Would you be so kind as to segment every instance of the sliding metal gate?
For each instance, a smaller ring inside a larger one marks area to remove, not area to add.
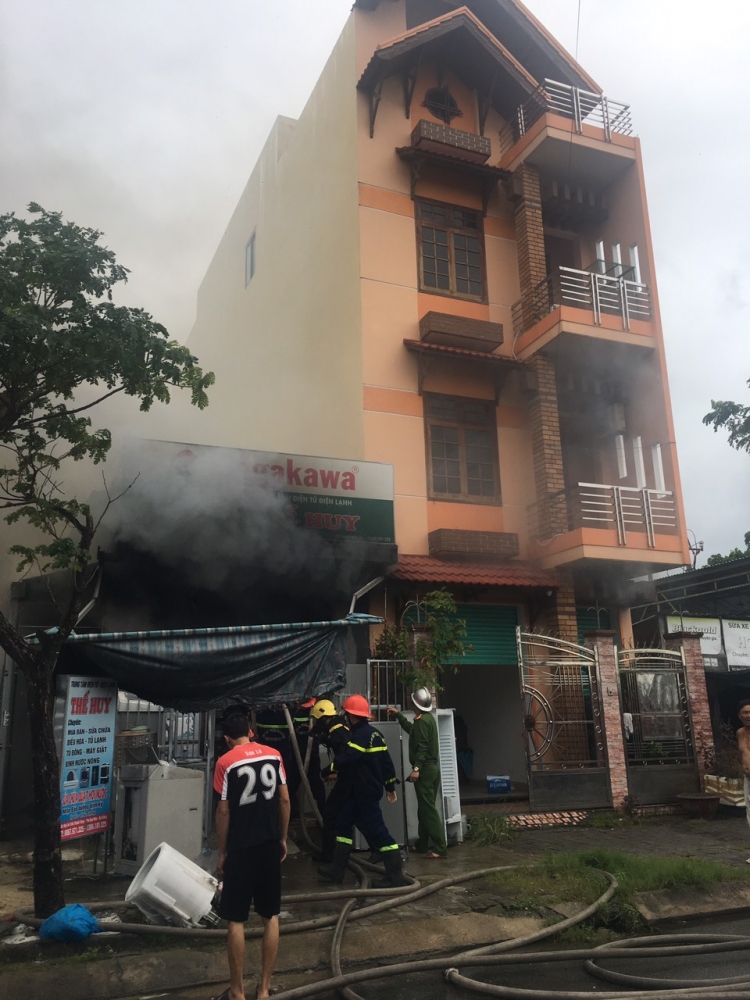
[[[669,803],[680,793],[700,790],[700,786],[693,736],[683,652],[659,649],[618,650],[619,679],[628,777],[629,794],[636,804]]]
[[[531,809],[554,810],[609,806],[611,799],[606,754],[603,737],[597,660],[595,650],[549,636],[522,632],[519,627],[516,632],[521,679],[524,726]]]

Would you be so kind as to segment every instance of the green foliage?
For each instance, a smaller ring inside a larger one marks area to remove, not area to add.
[[[711,400],[711,411],[703,417],[703,423],[708,426],[713,426],[714,430],[724,429],[728,431],[728,439],[731,447],[750,452],[750,406],[746,406],[730,401],[721,401]],[[750,388],[750,379],[748,383]]]
[[[479,813],[471,817],[469,825],[471,841],[479,846],[488,846],[509,843],[517,836],[517,832],[504,814]]]
[[[726,555],[714,554],[708,557],[707,562],[707,566],[721,565],[732,561],[736,559],[745,558],[750,556],[750,530],[744,534],[745,551],[736,547]]]
[[[390,660],[403,660],[410,659],[412,654],[411,634],[404,626],[386,624],[374,645],[373,650],[374,656],[379,659]]]
[[[600,872],[607,871],[616,877],[618,886],[613,898],[597,915],[596,923],[603,924],[611,931],[628,934],[645,931],[644,921],[634,904],[634,896],[638,893],[662,889],[683,888],[705,889],[723,881],[750,878],[750,872],[720,863],[688,858],[631,855],[603,848],[584,852],[566,852],[547,856],[540,863],[498,873],[490,878],[511,894],[515,907],[530,909],[566,901],[578,901],[589,904],[595,901],[608,887]]]
[[[193,404],[203,409],[208,403],[206,390],[214,381],[213,373],[204,373],[186,347],[168,338],[167,331],[144,310],[114,305],[111,290],[127,278],[128,270],[117,263],[114,253],[99,244],[100,232],[65,221],[60,214],[30,203],[30,221],[11,213],[0,216],[0,448],[0,510],[9,510],[8,522],[25,520],[53,540],[36,546],[14,546],[22,570],[38,562],[41,568],[82,570],[97,526],[87,505],[62,493],[60,474],[65,460],[103,462],[112,444],[110,431],[94,428],[84,412],[118,392],[136,397],[145,412],[156,402],[169,403],[171,388],[188,389]]]
[[[415,621],[423,630],[414,644],[415,668],[405,680],[415,688],[423,686],[440,690],[439,677],[441,671],[446,669],[455,672],[466,654],[473,651],[473,647],[466,641],[468,633],[465,620],[457,617],[458,608],[454,598],[447,589],[442,588],[427,593],[422,600],[407,603],[404,616],[411,612],[416,614]]]

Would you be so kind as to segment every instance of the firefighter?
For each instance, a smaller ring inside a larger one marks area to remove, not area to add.
[[[320,773],[320,780],[329,782],[331,789],[321,809],[323,821],[322,836],[322,850],[315,860],[330,863],[333,859],[335,843],[335,824],[338,813],[349,796],[352,774],[338,776],[328,765]],[[344,716],[338,714],[333,702],[325,698],[316,702],[310,712],[310,729],[312,733],[334,758],[347,748],[350,737],[350,729]]]
[[[309,740],[313,741],[308,768],[308,779],[312,793],[319,810],[323,812],[326,799],[324,783],[320,771],[319,739],[315,733],[311,731],[310,721],[311,713],[317,701],[314,697],[299,705],[292,715],[294,729],[302,761],[305,762]],[[296,758],[292,752],[293,759],[296,766]]]
[[[379,802],[384,791],[390,804],[397,802],[396,788],[397,780],[394,766],[382,734],[368,722],[372,718],[367,700],[362,695],[350,695],[342,705],[351,732],[347,744],[335,757],[330,769],[350,782],[348,797],[339,810],[335,822],[336,838],[332,863],[317,869],[322,878],[338,883],[342,882],[353,844],[353,832],[355,825],[367,839],[371,848],[379,852],[385,865],[385,878],[375,883],[374,888],[387,888],[411,884],[403,875],[400,848],[385,826]]]
[[[256,713],[256,722],[257,738],[260,743],[273,747],[281,754],[287,779],[293,818],[298,817],[298,794],[301,782],[300,773],[291,743],[291,739],[284,711],[280,708],[263,708]],[[314,699],[310,699],[290,711],[296,736],[304,729],[305,741],[308,735],[309,709],[314,703]],[[322,782],[318,782],[317,790],[313,784],[313,793],[316,800],[324,794]],[[304,762],[306,743],[299,748]],[[317,775],[318,767],[316,761],[315,771]]]

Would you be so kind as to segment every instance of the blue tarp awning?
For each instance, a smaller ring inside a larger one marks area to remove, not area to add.
[[[155,704],[184,711],[204,710],[242,701],[257,707],[297,702],[343,688],[345,681],[345,640],[349,626],[383,623],[383,619],[363,614],[351,614],[340,620],[167,631],[72,634],[65,645],[76,661],[76,670],[82,672],[88,664],[117,681],[119,687]]]

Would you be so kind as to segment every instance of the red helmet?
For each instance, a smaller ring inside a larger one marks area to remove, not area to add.
[[[369,705],[367,700],[363,695],[355,694],[347,697],[342,706],[343,710],[351,715],[367,718],[372,718]]]
[[[298,706],[302,709],[307,709],[312,708],[315,704],[317,700],[314,696],[305,701]]]

